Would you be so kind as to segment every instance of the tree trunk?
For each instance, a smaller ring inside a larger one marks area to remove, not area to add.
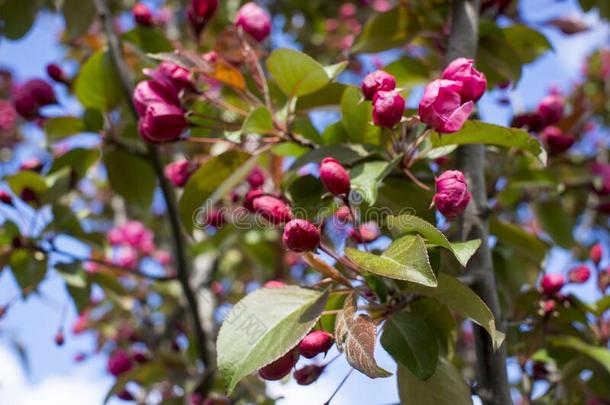
[[[473,199],[467,208],[460,224],[461,240],[482,239],[482,245],[469,262],[466,270],[473,280],[472,288],[483,300],[494,314],[498,329],[503,329],[502,316],[496,286],[491,253],[488,243],[489,232],[487,219],[488,211],[488,203],[486,195],[485,172],[485,146],[477,144],[460,146],[457,153],[457,164],[459,169],[463,171],[468,180]],[[477,359],[477,392],[485,405],[503,405],[512,404],[507,376],[505,344],[495,352],[489,334],[482,328],[475,325],[474,330]],[[448,45],[447,60],[449,62],[459,57],[475,58],[478,40],[479,0],[454,0],[452,11],[451,32]]]

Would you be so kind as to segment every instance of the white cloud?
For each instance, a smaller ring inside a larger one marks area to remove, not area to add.
[[[43,377],[41,381],[34,384],[28,381],[20,364],[15,355],[4,347],[0,346],[0,404],[23,405],[98,405],[102,403],[108,388],[106,383],[98,381],[91,375],[73,372],[69,374],[53,374]]]

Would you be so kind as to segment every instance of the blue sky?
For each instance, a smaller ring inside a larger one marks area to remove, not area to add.
[[[16,405],[44,404],[49,405],[98,405],[113,380],[105,374],[105,359],[99,356],[80,364],[75,364],[72,359],[77,352],[90,350],[94,345],[91,336],[74,338],[67,330],[67,343],[59,349],[52,342],[60,322],[61,310],[66,301],[63,284],[57,277],[51,277],[42,287],[45,299],[34,297],[25,303],[19,302],[12,306],[8,314],[0,323],[3,335],[0,339],[0,403]],[[527,108],[533,108],[553,84],[566,91],[578,80],[581,64],[585,55],[608,41],[609,33],[608,26],[600,24],[594,13],[584,17],[595,27],[592,31],[567,38],[554,29],[541,28],[553,44],[556,52],[547,54],[525,69],[522,80],[510,97],[515,101],[519,101]],[[45,64],[62,60],[62,50],[55,45],[63,24],[60,18],[47,14],[40,17],[28,35],[19,41],[0,41],[0,65],[14,71],[18,79],[23,80],[34,77],[46,77]],[[313,387],[301,387],[292,382],[287,385],[276,383],[270,384],[271,393],[286,395],[286,404],[323,403],[349,368],[342,359],[336,362]],[[348,404],[358,397],[358,403],[381,404],[395,402],[397,398],[394,378],[372,381],[355,371],[336,398],[334,404]],[[527,22],[542,22],[557,16],[578,13],[575,0],[558,2],[554,0],[527,0],[522,12]],[[498,95],[492,92],[484,97],[481,108],[483,118],[487,121],[506,124],[510,111],[493,103]],[[30,372],[25,373],[5,337],[9,332],[25,344],[29,354]],[[17,291],[14,281],[7,271],[0,275],[0,304],[9,300]],[[556,252],[551,259],[551,268],[558,269],[567,264],[570,258],[561,252]],[[392,362],[382,353],[378,353],[382,366],[392,369]],[[75,317],[74,309],[70,306],[66,324],[69,328]],[[67,102],[65,106],[69,111],[74,111],[76,107]],[[42,138],[33,134],[34,144]],[[29,153],[30,147],[22,153]]]

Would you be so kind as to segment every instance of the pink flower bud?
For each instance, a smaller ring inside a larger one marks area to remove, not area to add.
[[[132,14],[136,23],[143,26],[152,26],[154,22],[152,13],[150,9],[146,4],[138,2],[132,8]]]
[[[69,80],[68,80],[66,75],[62,68],[57,64],[53,63],[51,63],[46,66],[46,68],[48,76],[56,82],[61,83],[69,83]]]
[[[322,160],[319,170],[320,174],[320,178],[325,188],[331,193],[335,195],[345,195],[349,194],[351,184],[349,174],[341,164],[334,158],[327,157]]]
[[[390,91],[394,90],[396,86],[396,82],[394,76],[382,70],[378,70],[368,74],[363,80],[361,85],[361,89],[364,96],[366,100],[372,100],[374,95],[378,91]]]
[[[138,266],[139,257],[137,251],[133,248],[129,246],[122,246],[116,253],[113,263],[121,267],[129,269],[134,269]]]
[[[259,376],[266,380],[279,380],[289,374],[291,370],[296,364],[299,358],[299,354],[298,349],[294,348],[280,358],[265,366],[259,370]]]
[[[552,296],[561,290],[565,283],[565,279],[563,275],[555,273],[550,274],[545,274],[542,278],[541,285],[543,293],[548,296]]]
[[[589,255],[590,260],[596,265],[598,266],[601,261],[603,254],[603,252],[602,245],[598,243],[594,245],[593,245],[590,250]]]
[[[132,361],[129,355],[125,351],[121,349],[117,349],[108,359],[107,368],[109,373],[116,377],[128,371],[132,368]]]
[[[332,347],[334,343],[334,339],[332,335],[326,331],[320,330],[314,330],[304,337],[299,344],[299,350],[302,356],[310,359],[321,353],[326,353]]]
[[[461,93],[464,85],[460,82],[449,80],[435,80],[426,86],[422,99],[419,105],[419,114],[422,121],[427,124],[440,133],[450,133],[459,131],[474,109],[474,104],[471,100],[462,104]]]
[[[58,331],[54,337],[54,343],[58,346],[63,346],[63,345],[65,342],[65,337],[62,331]]]
[[[377,91],[373,97],[373,121],[375,125],[386,128],[392,128],[400,122],[404,113],[405,105],[405,100],[397,91]]]
[[[256,41],[261,42],[271,33],[271,18],[262,8],[255,3],[250,2],[245,4],[238,10],[235,21],[235,25],[242,28],[244,32],[246,32],[252,36]]]
[[[353,18],[356,16],[357,9],[355,5],[351,3],[344,3],[339,9],[339,16],[343,19],[345,20]]]
[[[553,126],[548,126],[543,130],[542,136],[551,153],[558,154],[562,153],[569,149],[575,142],[575,138],[569,135],[565,135],[560,128]]]
[[[164,173],[165,177],[176,187],[183,187],[196,169],[196,165],[193,164],[187,160],[183,159],[169,164],[165,166]]]
[[[132,401],[135,399],[132,393],[125,388],[124,388],[116,394],[118,398],[124,401]]]
[[[456,81],[462,83],[462,87],[459,92],[462,102],[471,101],[475,102],[479,100],[485,92],[487,85],[487,81],[485,75],[474,68],[474,63],[473,59],[459,58],[449,64],[442,74],[441,79]]]
[[[260,168],[256,167],[249,173],[249,174],[246,179],[246,180],[252,189],[256,189],[262,187],[265,181],[265,174]]]
[[[176,94],[173,90],[173,88],[169,88],[154,80],[140,81],[136,87],[135,86],[133,97],[133,102],[137,111],[140,116],[144,115],[146,111],[146,107],[150,104],[155,103],[163,103],[179,105],[179,100]]]
[[[4,190],[0,190],[0,202],[1,202],[8,205],[13,205],[12,197],[9,193]]]
[[[215,13],[218,5],[218,0],[191,0],[187,9],[187,15],[192,28],[196,35],[198,36],[205,26]]]
[[[35,191],[30,188],[26,187],[24,188],[23,188],[20,194],[20,198],[26,203],[38,203],[38,197]]]
[[[139,131],[143,139],[148,142],[155,143],[174,141],[180,138],[181,134],[187,128],[187,123],[184,112],[181,108],[171,104],[157,102],[147,105],[144,116],[140,119],[139,126]]]
[[[285,225],[282,239],[284,246],[293,251],[299,252],[310,251],[314,250],[320,244],[320,233],[317,227],[310,222],[302,219],[293,219]]]
[[[226,220],[224,213],[222,210],[215,209],[211,209],[210,211],[206,213],[205,224],[209,226],[212,226],[218,229],[221,228],[225,224]]]
[[[572,269],[568,273],[568,280],[572,283],[580,284],[584,283],[590,278],[591,274],[590,268],[586,265],[579,265]]]
[[[564,111],[564,102],[562,97],[556,94],[552,94],[543,98],[543,99],[538,106],[537,112],[539,113],[542,118],[545,126],[557,124],[563,117]]]
[[[436,193],[432,199],[436,207],[448,220],[452,220],[461,215],[470,201],[471,197],[466,180],[462,172],[455,170],[443,172],[436,180]]]
[[[545,300],[543,304],[543,308],[544,314],[549,314],[554,310],[556,306],[556,302],[552,299],[547,299],[549,300]]]
[[[72,328],[72,332],[74,335],[78,335],[84,332],[88,329],[89,329],[90,325],[89,311],[88,310],[84,310],[84,311],[80,313],[75,322]]]
[[[57,103],[57,100],[53,88],[45,81],[38,79],[32,79],[15,89],[13,95],[13,104],[17,112],[25,119],[33,119],[39,117],[39,109],[44,106]]]
[[[179,65],[167,61],[163,61],[154,69],[143,69],[144,73],[165,87],[173,93],[177,94],[182,90],[192,87],[192,83],[190,79],[190,74],[189,70]]]
[[[254,206],[253,205],[253,201],[257,198],[262,196],[267,195],[263,190],[259,189],[255,189],[248,192],[245,197],[243,205],[247,210],[251,212],[255,212]]]
[[[291,220],[293,216],[290,207],[281,199],[271,195],[264,194],[252,199],[251,204],[253,212],[257,213],[274,225],[281,225]],[[247,206],[245,202],[243,206]]]
[[[311,364],[313,365],[308,365],[300,369],[296,370],[293,374],[293,376],[298,384],[304,386],[309,385],[316,381],[325,369],[325,366],[321,365]]]
[[[361,225],[358,229],[352,228],[350,232],[350,237],[354,238],[358,243],[369,243],[377,239],[380,235],[379,227],[373,222],[368,222]]]
[[[277,280],[270,280],[263,285],[263,288],[281,288],[286,286],[288,285],[284,282]]]
[[[17,112],[13,106],[8,102],[0,99],[0,131],[10,131],[14,129],[16,124],[17,118]]]

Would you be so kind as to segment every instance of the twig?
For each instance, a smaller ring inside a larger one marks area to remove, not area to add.
[[[330,398],[323,404],[326,405],[330,405],[330,404],[332,400],[336,395],[340,389],[345,383],[353,371],[354,369],[352,368],[346,375],[342,380],[338,386],[332,394]]]

